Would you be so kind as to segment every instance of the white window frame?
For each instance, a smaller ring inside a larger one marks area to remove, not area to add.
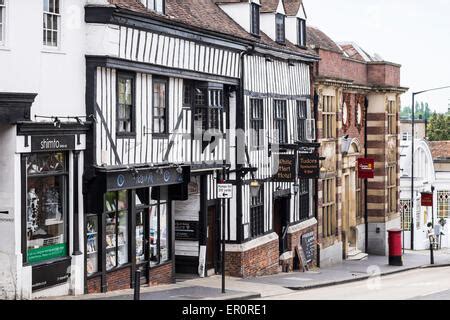
[[[62,22],[61,23],[62,17],[62,6],[63,0],[43,0],[43,4],[44,6],[44,1],[59,1],[59,11],[58,13],[46,11],[45,11],[43,7],[43,17],[44,21],[46,20],[47,16],[51,15],[52,16],[56,16],[57,18],[57,27],[56,31],[57,35],[56,40],[56,46],[51,45],[47,45],[48,41],[47,42],[42,39],[43,47],[48,50],[58,50],[61,48],[61,44]],[[54,29],[50,29],[46,28],[43,24],[42,29],[43,33],[49,31],[53,32],[56,30]]]
[[[3,0],[3,4],[0,4],[0,12],[1,18],[0,27],[1,25],[0,34],[0,46],[5,46],[6,44],[6,40],[7,30],[6,32],[7,24],[7,18],[8,4],[8,0]]]
[[[302,18],[297,18],[298,30],[297,28],[298,38],[298,45],[301,47],[306,47],[306,39],[307,35],[306,28],[306,20]]]
[[[449,219],[450,217],[450,191],[446,190],[441,190],[437,191],[437,215],[438,219],[444,218],[445,219]]]
[[[141,0],[142,4],[146,6],[146,8],[153,11],[161,14],[165,14],[165,0]],[[157,5],[160,1],[161,7],[161,11],[159,10],[157,10]]]

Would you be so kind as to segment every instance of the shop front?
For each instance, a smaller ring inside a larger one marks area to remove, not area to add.
[[[186,176],[189,176],[189,167],[166,166],[168,167],[122,169],[97,169],[97,177],[87,187],[86,200],[85,232],[86,270],[85,293],[112,291],[134,287],[134,280],[135,271],[140,270],[141,283],[156,284],[173,283],[173,227],[172,200],[182,200],[186,194]]]
[[[21,271],[22,277],[22,287],[31,286],[32,297],[67,294],[71,293],[80,293],[81,287],[82,253],[79,248],[79,211],[81,211],[81,190],[82,168],[85,146],[85,132],[86,128],[81,125],[67,124],[56,127],[52,124],[38,124],[27,123],[18,126],[18,137],[20,156],[21,188],[21,210],[22,214],[21,229],[21,247],[23,267]]]

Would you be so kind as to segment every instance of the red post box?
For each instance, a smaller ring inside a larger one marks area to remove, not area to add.
[[[402,251],[402,230],[400,229],[392,229],[388,231],[389,255],[389,265],[396,266],[403,266]]]

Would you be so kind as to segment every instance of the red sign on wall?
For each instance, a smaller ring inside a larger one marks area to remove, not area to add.
[[[359,158],[358,161],[358,177],[361,179],[371,179],[375,177],[375,160],[373,159],[363,158]]]
[[[428,207],[433,207],[433,195],[432,193],[424,192],[422,193],[421,194],[421,206]]]

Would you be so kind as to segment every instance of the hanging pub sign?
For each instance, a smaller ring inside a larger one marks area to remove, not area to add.
[[[58,136],[53,135],[49,136],[31,136],[31,152],[43,152],[56,151],[75,150],[75,135],[62,135]]]
[[[320,175],[320,163],[319,154],[317,153],[310,153],[304,154],[300,153],[299,156],[299,178],[304,179],[318,179]]]
[[[278,166],[278,170],[274,177],[274,181],[277,182],[294,182],[295,180],[295,157],[294,155],[286,154],[280,154],[279,157]]]
[[[433,193],[426,192],[422,192],[421,195],[421,206],[426,207],[433,207]]]
[[[363,179],[373,179],[375,176],[375,161],[374,159],[364,158],[359,158],[357,162],[358,164],[358,178]]]

